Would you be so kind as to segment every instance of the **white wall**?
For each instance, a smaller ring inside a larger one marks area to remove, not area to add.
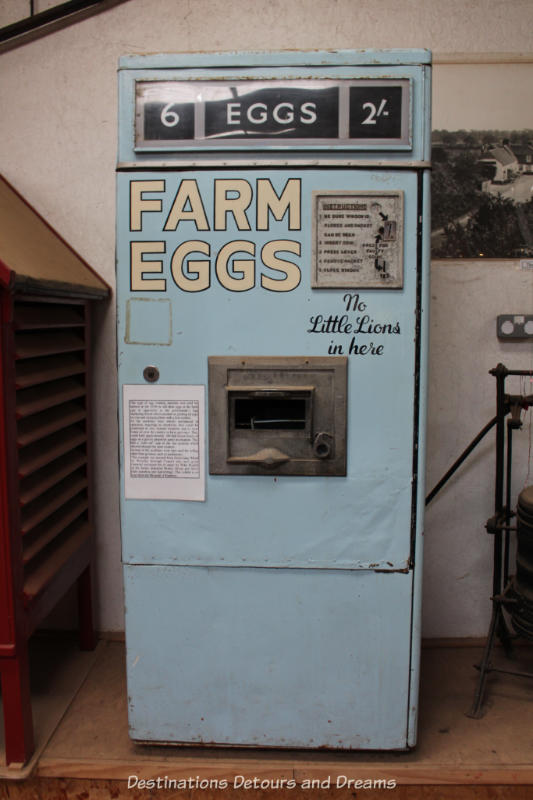
[[[501,362],[510,369],[533,369],[533,342],[499,342],[496,336],[496,316],[503,313],[533,313],[533,272],[521,269],[517,260],[505,262],[484,261],[437,261],[432,266],[427,485],[428,493],[467,446],[496,413],[495,379],[488,371]],[[483,527],[494,511],[495,455],[495,433],[493,429],[428,507],[426,517],[423,618],[425,635],[461,637],[486,634],[491,610],[489,599],[492,588],[492,538]],[[513,440],[513,505],[528,476],[528,465],[532,470],[527,484],[533,483],[533,465],[530,460],[532,409],[524,417],[523,430],[515,432]],[[533,394],[533,384],[529,378],[507,378],[506,391],[513,394]]]
[[[435,115],[441,128],[471,112],[476,83],[465,80],[462,64],[447,63],[452,53],[469,53],[458,61],[506,51],[508,64],[500,63],[497,71],[513,109],[530,109],[520,88],[525,71],[532,69],[523,53],[531,48],[531,0],[472,0],[372,0],[272,0],[262,3],[245,0],[131,0],[45,37],[0,54],[0,170],[109,283],[114,284],[114,176],[117,122],[116,69],[119,56],[127,53],[242,50],[426,47],[435,51]],[[429,448],[429,481],[431,485],[493,412],[493,381],[485,372],[501,358],[518,367],[531,352],[530,345],[500,347],[494,336],[495,313],[523,311],[532,275],[518,272],[515,265],[439,265],[435,267]],[[425,630],[429,636],[482,635],[485,631],[490,585],[490,542],[481,527],[491,512],[492,459],[489,445],[430,509],[427,524]],[[96,329],[96,517],[98,529],[98,626],[105,630],[121,629],[123,622],[119,541],[114,311],[112,303],[98,313]],[[483,81],[485,56],[468,73]],[[0,0],[1,23],[11,0]],[[459,127],[475,125],[470,119]]]

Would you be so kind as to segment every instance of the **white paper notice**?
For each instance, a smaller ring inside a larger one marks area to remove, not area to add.
[[[204,434],[205,428],[204,387],[199,385],[124,385],[123,390],[125,493],[126,499],[159,499],[201,501],[205,500],[205,473]]]

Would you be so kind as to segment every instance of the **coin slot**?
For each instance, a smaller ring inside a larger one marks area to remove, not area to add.
[[[305,430],[306,424],[308,403],[304,397],[295,397],[282,393],[272,393],[266,392],[261,394],[257,393],[252,396],[234,398],[234,424],[236,429],[247,430]]]

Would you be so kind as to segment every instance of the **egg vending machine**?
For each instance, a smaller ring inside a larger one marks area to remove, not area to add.
[[[121,507],[130,733],[135,741],[349,749],[406,749],[416,741],[420,614],[429,247],[430,57],[426,51],[344,51],[131,56],[121,59],[117,234],[118,349],[121,421]]]

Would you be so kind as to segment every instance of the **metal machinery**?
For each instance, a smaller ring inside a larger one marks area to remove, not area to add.
[[[405,749],[416,742],[420,615],[429,247],[430,58],[427,51],[156,55],[121,59],[117,234],[118,347],[121,419],[122,540],[126,605],[127,669],[131,736],[137,741],[351,749]]]
[[[533,394],[513,394],[506,392],[506,379],[511,378],[533,381],[533,372],[529,370],[510,370],[501,362],[489,372],[496,380],[496,415],[486,424],[427,496],[427,506],[489,432],[496,427],[494,513],[486,523],[485,529],[493,538],[492,614],[482,660],[478,667],[479,673],[473,704],[467,716],[479,719],[484,713],[483,702],[488,674],[494,672],[523,677],[533,677],[533,672],[495,666],[492,661],[496,635],[501,640],[506,656],[513,656],[512,639],[520,637],[533,640],[533,486],[524,486],[517,499],[517,511],[513,512],[511,503],[512,479],[513,432],[522,428],[522,414],[533,405]],[[511,532],[517,532],[515,574],[511,574]],[[498,325],[504,324],[514,315],[500,315]],[[523,334],[523,316],[519,315],[521,327],[519,334]],[[508,619],[514,631],[514,636],[509,629]],[[511,524],[516,516],[516,525]]]
[[[529,370],[510,370],[500,362],[490,373],[496,380],[496,415],[485,427],[472,444],[476,445],[492,427],[496,426],[494,515],[486,522],[486,530],[494,538],[493,553],[492,614],[483,656],[479,668],[479,676],[469,717],[480,718],[484,713],[483,702],[488,674],[493,671],[533,679],[533,672],[494,665],[492,659],[496,636],[501,640],[505,653],[508,657],[512,655],[512,639],[518,637],[533,640],[533,486],[524,487],[518,496],[516,512],[512,510],[511,498],[512,492],[513,433],[523,427],[522,414],[533,405],[533,394],[512,394],[506,391],[507,378],[533,379],[533,372]],[[516,532],[516,550],[515,573],[511,574],[512,565],[511,552],[511,532]],[[508,620],[514,630],[514,636],[509,629]]]

